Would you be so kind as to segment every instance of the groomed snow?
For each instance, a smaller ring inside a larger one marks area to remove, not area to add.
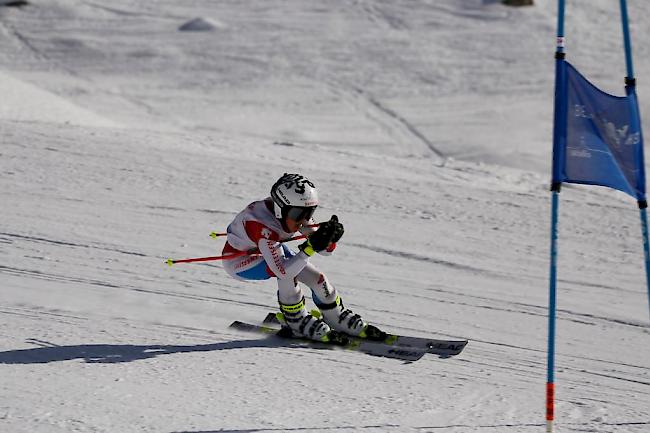
[[[551,151],[555,1],[539,0],[530,8],[509,8],[488,0],[220,1],[33,0],[27,7],[0,9],[0,432],[400,432],[544,432],[550,198],[548,188]],[[638,213],[633,199],[612,190],[566,186],[561,193],[557,363],[557,432],[646,432],[650,427],[650,326]],[[276,307],[274,282],[242,283],[228,277],[218,262],[167,267],[164,259],[217,255],[224,243],[207,235],[223,228],[252,200],[265,197],[272,182],[284,172],[303,172],[318,185],[321,198],[318,220],[337,214],[347,230],[334,255],[311,260],[329,276],[348,305],[379,326],[395,333],[471,340],[463,354],[447,360],[428,355],[413,364],[346,351],[283,347],[282,343],[227,329],[232,320],[257,322]],[[616,0],[568,2],[568,59],[604,90],[621,95],[624,65]],[[629,4],[643,123],[650,119],[650,4],[636,0]],[[197,17],[216,19],[216,32],[178,32],[179,27]]]

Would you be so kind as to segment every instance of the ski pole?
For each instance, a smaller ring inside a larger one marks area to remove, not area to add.
[[[244,251],[226,255],[196,258],[180,259],[167,259],[166,262],[169,266],[179,263],[188,263],[209,261],[222,260],[226,260],[231,259],[245,255],[250,253]]]
[[[178,259],[167,259],[165,263],[171,266],[178,263],[185,263],[200,262],[222,260],[228,260],[245,255],[259,254],[259,250],[255,248],[247,251],[242,251],[230,254],[220,256],[202,257],[198,258]],[[283,243],[291,241],[304,239],[307,237],[304,235],[299,235],[280,241],[280,243]]]
[[[213,232],[215,231],[211,232],[209,236],[215,239],[218,237],[228,236],[226,232]],[[319,224],[309,224],[311,225],[308,225],[306,226],[312,228],[319,227]]]

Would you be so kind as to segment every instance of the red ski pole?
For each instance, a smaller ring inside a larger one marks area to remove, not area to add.
[[[203,257],[199,258],[177,259],[167,259],[166,262],[169,266],[179,263],[187,263],[200,262],[222,260],[228,260],[245,255],[259,254],[259,249],[250,249],[252,250],[245,251],[219,256]],[[279,242],[283,243],[296,240],[306,239],[306,235],[299,235]]]
[[[215,239],[218,237],[228,236],[226,232],[211,232],[209,236]],[[312,225],[307,225],[307,227],[314,228],[319,226],[319,224],[310,224]],[[291,240],[290,238],[289,240]]]
[[[177,259],[167,259],[166,262],[169,266],[179,263],[187,263],[200,262],[222,260],[226,260],[231,259],[245,255],[250,253],[243,251],[241,252],[219,256],[203,257],[199,258]]]

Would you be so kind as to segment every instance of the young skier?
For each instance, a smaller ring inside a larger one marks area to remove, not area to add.
[[[308,226],[314,225],[313,214],[319,204],[317,191],[313,183],[301,175],[285,173],[272,187],[270,197],[250,204],[236,216],[227,229],[227,241],[223,250],[224,255],[258,249],[256,252],[225,261],[224,266],[229,275],[239,280],[265,280],[273,277],[277,279],[279,305],[287,324],[295,335],[319,341],[334,341],[340,332],[351,335],[376,340],[383,340],[387,335],[375,327],[366,323],[361,317],[345,307],[336,289],[329,282],[326,276],[308,261],[316,253],[330,256],[345,231],[335,214],[316,229]],[[311,289],[313,301],[322,313],[322,320],[307,312],[303,293],[297,282],[303,283]],[[297,231],[308,237],[300,246],[298,252],[292,251],[283,241],[293,236]]]

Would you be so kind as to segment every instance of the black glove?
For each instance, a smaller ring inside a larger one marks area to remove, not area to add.
[[[344,228],[342,224],[338,221],[338,217],[336,215],[332,215],[331,219],[325,224],[330,224],[334,226],[333,236],[332,237],[330,241],[330,242],[335,243],[339,241],[343,235],[344,233]]]
[[[342,224],[338,222],[338,217],[334,214],[329,221],[320,224],[318,229],[308,237],[307,241],[300,245],[299,248],[309,256],[313,255],[316,252],[324,251],[331,243],[336,242],[341,238],[344,232],[344,229]]]

